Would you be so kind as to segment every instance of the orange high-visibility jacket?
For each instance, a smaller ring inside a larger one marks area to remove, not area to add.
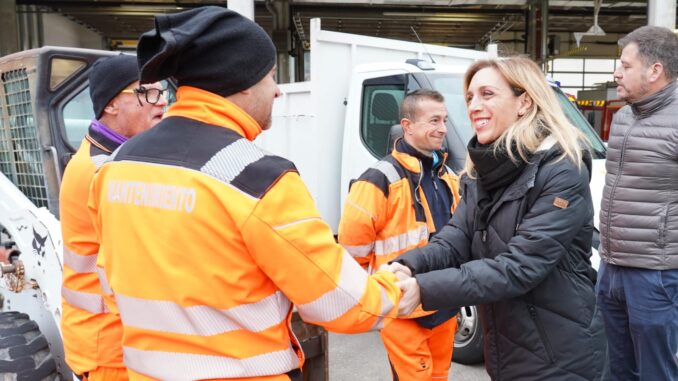
[[[338,240],[357,261],[364,267],[375,270],[382,264],[387,263],[406,251],[423,246],[428,242],[430,234],[435,232],[435,227],[423,189],[420,185],[421,177],[421,162],[415,157],[394,149],[391,154],[385,157],[363,173],[352,185],[345,204],[339,228]],[[437,175],[449,189],[453,213],[459,200],[458,178],[447,166],[442,165]]]
[[[419,159],[406,153],[398,151],[396,143],[392,152],[363,173],[352,185],[345,204],[339,228],[338,239],[350,255],[371,273],[377,270],[380,265],[387,263],[406,251],[426,245],[431,233],[435,232],[435,225],[423,190],[420,185],[422,165]],[[442,165],[437,175],[448,188],[453,212],[459,200],[458,178],[447,166]],[[432,310],[427,312],[418,307],[409,317],[417,317],[433,314]]]
[[[251,142],[262,130],[254,119],[228,100],[203,90],[185,86],[178,89],[177,99],[158,126],[131,139],[97,173],[90,193],[90,209],[102,243],[98,260],[102,282],[113,295],[124,326],[123,351],[131,379],[223,379],[290,380],[286,373],[295,371],[303,365],[303,355],[290,327],[293,303],[304,320],[340,332],[360,332],[379,328],[395,315],[400,294],[394,274],[382,272],[369,277],[334,239],[331,229],[321,218],[308,191],[292,163],[261,150]]]
[[[363,173],[352,185],[345,204],[339,228],[338,240],[357,261],[371,272],[376,270],[381,265],[394,259],[404,252],[426,244],[431,233],[435,232],[435,225],[423,190],[420,185],[422,166],[418,158],[399,151],[394,148],[391,154],[385,157]],[[439,178],[448,186],[453,213],[459,200],[458,178],[447,166],[442,165],[438,173]]]
[[[69,163],[64,173],[60,194],[60,217],[64,246],[64,264],[62,294],[62,315],[61,324],[63,336],[66,362],[75,373],[80,375],[100,367],[124,367],[121,348],[122,326],[118,316],[108,313],[103,300],[101,288],[96,270],[96,263],[99,246],[93,224],[89,214],[87,204],[90,184],[96,170],[119,145],[90,129],[78,150]]]

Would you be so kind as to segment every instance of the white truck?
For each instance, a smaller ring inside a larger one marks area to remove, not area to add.
[[[70,379],[71,373],[64,361],[59,324],[61,313],[62,238],[58,217],[58,193],[62,171],[84,135],[93,112],[88,94],[87,73],[95,59],[112,52],[46,47],[0,58],[0,244],[14,251],[10,264],[3,265],[0,291],[0,373],[15,374],[17,379],[38,380]],[[447,145],[450,155],[448,165],[458,171],[464,164],[466,143],[473,134],[466,115],[462,91],[462,76],[469,64],[478,59],[493,56],[495,52],[474,51],[346,34],[321,30],[319,19],[311,20],[311,80],[306,82],[281,85],[282,95],[274,104],[272,128],[256,140],[263,148],[294,161],[314,197],[323,216],[336,232],[343,202],[348,192],[349,182],[387,153],[392,126],[399,124],[398,107],[406,92],[420,88],[434,88],[445,96],[449,115]],[[309,380],[327,379],[327,337],[316,327],[292,322],[308,356],[304,376]],[[459,315],[460,329],[455,340],[455,361],[470,363],[480,361],[482,339],[474,307],[467,307]],[[605,148],[578,111],[554,85],[565,110],[576,126],[586,132],[594,144],[595,157],[604,158]]]

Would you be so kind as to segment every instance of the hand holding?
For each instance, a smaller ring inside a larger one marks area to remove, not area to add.
[[[393,273],[397,276],[399,280],[403,280],[412,277],[412,273],[409,268],[397,262],[394,262],[390,264],[383,264],[379,267],[378,271],[388,271]]]
[[[411,277],[404,280],[401,280],[395,283],[402,291],[402,295],[398,307],[398,316],[401,317],[410,315],[420,303],[420,289],[416,279],[417,278]]]

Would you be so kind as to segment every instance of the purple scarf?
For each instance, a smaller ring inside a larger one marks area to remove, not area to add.
[[[129,139],[124,136],[119,134],[108,127],[106,125],[95,119],[93,119],[90,126],[94,131],[99,133],[109,140],[117,144],[122,144]]]

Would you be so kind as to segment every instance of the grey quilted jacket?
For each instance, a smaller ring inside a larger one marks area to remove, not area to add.
[[[621,266],[661,270],[678,268],[678,85],[674,82],[658,92],[632,105],[623,107],[614,117],[608,146],[606,167],[607,172],[600,213],[601,242],[599,250],[602,259],[609,263]]]

